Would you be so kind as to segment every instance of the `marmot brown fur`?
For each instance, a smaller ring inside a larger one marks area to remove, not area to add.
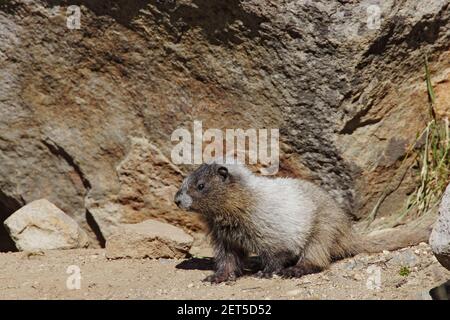
[[[266,277],[276,274],[286,277],[298,277],[306,274],[320,271],[328,267],[333,260],[351,256],[359,252],[380,252],[384,250],[393,250],[417,244],[428,239],[434,219],[426,219],[419,224],[382,230],[374,234],[362,236],[353,234],[350,218],[329,194],[312,183],[301,179],[279,178],[272,178],[255,175],[242,164],[222,164],[214,162],[202,165],[185,179],[175,198],[176,205],[184,209],[198,212],[207,223],[215,251],[216,273],[207,279],[213,282],[232,280],[242,275],[244,259],[251,253],[258,254],[261,258],[263,268],[258,274]]]
[[[287,277],[296,277],[323,270],[328,267],[331,261],[353,255],[361,251],[361,241],[353,235],[350,218],[324,190],[310,182],[304,180],[287,178],[272,178],[255,175],[242,164],[221,164],[213,162],[202,165],[185,179],[175,197],[176,204],[182,208],[200,213],[208,226],[215,252],[216,273],[206,279],[216,283],[235,279],[242,275],[244,259],[251,253],[259,255],[262,263],[262,269],[258,274],[262,276],[269,276],[276,274]]]

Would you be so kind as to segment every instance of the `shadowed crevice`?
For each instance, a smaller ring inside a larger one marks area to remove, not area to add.
[[[106,240],[103,235],[101,231],[99,226],[92,215],[87,209],[86,212],[86,219],[87,223],[95,235],[97,240],[102,248],[105,248]]]
[[[82,182],[83,185],[86,190],[87,191],[91,189],[91,185],[89,181],[85,176],[80,167],[76,162],[74,158],[59,145],[55,143],[55,142],[48,138],[42,141],[44,145],[48,148],[51,153],[59,157],[63,158],[70,167],[72,167],[79,177]]]
[[[15,199],[6,195],[5,193],[0,190],[0,252],[7,252],[11,251],[14,252],[18,251],[16,247],[14,242],[9,235],[4,225],[4,221],[12,214],[23,206],[23,203],[21,203]]]

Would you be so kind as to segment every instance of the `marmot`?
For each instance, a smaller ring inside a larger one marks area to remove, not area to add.
[[[268,277],[275,274],[285,277],[296,277],[320,271],[328,267],[332,260],[351,256],[361,251],[361,242],[352,231],[351,220],[327,192],[314,184],[305,180],[288,178],[272,178],[254,175],[244,164],[220,164],[214,161],[208,164],[203,164],[195,171],[185,178],[180,189],[175,196],[175,202],[180,208],[200,213],[208,227],[215,253],[216,272],[205,280],[217,283],[235,279],[242,275],[244,259],[251,253],[259,255],[262,263],[262,270],[257,273],[261,276]]]

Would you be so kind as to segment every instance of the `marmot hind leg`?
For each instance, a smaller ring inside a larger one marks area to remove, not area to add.
[[[285,268],[293,266],[299,261],[300,255],[290,252],[279,252],[275,253],[263,252],[261,256],[262,269],[256,273],[256,276],[262,278],[271,278],[274,274],[278,274]]]
[[[312,238],[310,242],[305,249],[304,253],[295,265],[280,270],[277,274],[283,277],[287,278],[300,277],[308,274],[315,273],[319,272],[325,269],[330,265],[331,259],[331,255],[328,246],[315,238]]]
[[[300,262],[294,266],[283,269],[277,273],[280,276],[284,278],[298,278],[309,274],[321,272],[323,268],[311,264],[305,261],[301,261],[303,262]]]

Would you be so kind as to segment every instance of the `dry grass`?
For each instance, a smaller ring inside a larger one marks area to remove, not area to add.
[[[437,119],[435,109],[435,101],[436,101],[427,59],[425,59],[425,69],[426,83],[429,101],[429,107],[430,119],[425,128],[417,135],[416,139],[409,148],[399,170],[405,170],[402,174],[402,179],[409,170],[414,170],[417,174],[417,186],[414,191],[408,198],[403,210],[398,213],[393,225],[400,223],[406,216],[414,218],[424,216],[437,206],[446,187],[450,181],[450,143],[449,122],[447,118],[443,119]],[[381,204],[388,195],[386,191],[379,200],[369,216],[367,227],[374,220]],[[390,187],[385,190],[392,190],[392,182]]]

